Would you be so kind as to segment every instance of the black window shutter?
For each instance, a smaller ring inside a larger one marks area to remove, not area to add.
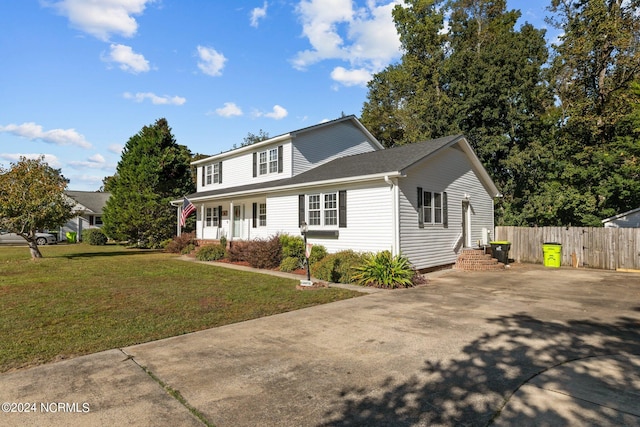
[[[206,166],[204,164],[202,167],[202,186],[205,186],[205,175],[206,171],[205,173]]]
[[[444,228],[448,228],[448,201],[447,192],[443,192],[442,195],[442,204],[443,204],[442,208],[443,222],[443,226]]]
[[[282,173],[283,171],[283,146],[281,145],[279,146],[278,147],[278,173]]]
[[[222,183],[222,161],[220,161],[219,164],[219,176],[218,183]]]
[[[303,226],[302,225],[305,221],[305,196],[306,195],[303,194],[299,195],[299,226]]]
[[[417,187],[417,192],[418,214],[418,222],[419,228],[424,228],[424,211],[423,206],[424,208],[423,199],[423,190],[421,187]]]
[[[347,192],[344,190],[339,191],[339,228],[347,228]]]
[[[252,205],[252,228],[257,228],[257,203],[254,202]]]
[[[257,152],[254,152],[253,155],[253,177],[256,177],[257,175]]]
[[[221,228],[222,224],[222,206],[218,206],[218,228]]]
[[[89,223],[91,226],[94,225],[94,216],[92,215],[90,216],[89,217]]]

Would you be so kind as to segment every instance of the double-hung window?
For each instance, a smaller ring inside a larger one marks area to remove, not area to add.
[[[208,207],[206,208],[205,209],[205,226],[208,227],[218,227],[219,221],[218,212],[218,208]]]
[[[422,188],[418,187],[418,206],[419,226],[422,227],[426,224],[429,225],[442,225],[446,227],[448,226],[447,210],[447,192],[439,192],[423,191]]]
[[[202,170],[202,184],[205,185],[217,184],[222,183],[222,162],[218,162],[216,163],[204,166]]]
[[[269,152],[265,151],[259,153],[259,175],[263,175],[267,174],[267,168],[268,166],[267,161],[267,157],[268,153]]]
[[[325,193],[323,194],[313,194],[308,196],[308,222],[309,226],[338,226],[338,212],[337,193]]]
[[[278,148],[274,148],[259,153],[259,174],[264,175],[270,173],[278,173]]]
[[[347,227],[347,190],[341,190],[336,192],[332,192],[309,194],[300,194],[298,197],[298,214],[300,227],[305,223],[311,228],[321,229],[326,228],[328,232],[334,229]]]
[[[267,207],[266,203],[260,203],[259,206],[259,214],[258,212],[259,220],[259,226],[263,227],[267,225]]]
[[[268,150],[269,156],[269,173],[277,173],[278,171],[278,150],[279,149],[276,148]]]
[[[338,224],[337,198],[337,193],[329,193],[324,195],[324,226],[334,226]]]
[[[321,208],[321,195],[319,194],[308,195],[308,224],[311,226],[320,226],[322,222],[321,221],[321,215],[322,211]]]
[[[270,174],[283,173],[283,146],[278,146],[262,151],[253,153],[253,177]]]
[[[205,178],[206,185],[208,185],[212,184],[213,180],[213,165],[207,165],[206,167],[206,171],[205,175],[206,179]]]

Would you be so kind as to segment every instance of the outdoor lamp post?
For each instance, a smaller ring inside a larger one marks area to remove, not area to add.
[[[307,248],[307,238],[308,226],[306,222],[303,222],[300,227],[301,234],[303,235],[304,239],[304,246],[306,263],[307,275],[307,281],[310,281],[310,271],[309,258]]]

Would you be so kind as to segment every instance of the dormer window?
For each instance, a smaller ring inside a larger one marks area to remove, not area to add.
[[[280,146],[268,149],[264,151],[254,153],[253,158],[254,167],[253,172],[253,177],[275,173],[279,173],[283,172],[283,146]]]

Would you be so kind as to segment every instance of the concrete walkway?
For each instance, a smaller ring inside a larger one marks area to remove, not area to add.
[[[515,266],[507,271],[492,273],[451,272],[433,278],[428,285],[406,290],[381,291],[352,299],[91,355],[0,375],[0,402],[16,403],[2,408],[0,425],[21,426],[78,425],[202,426],[401,426],[466,425],[531,426],[640,425],[640,275],[589,270],[549,269],[533,266]]]

